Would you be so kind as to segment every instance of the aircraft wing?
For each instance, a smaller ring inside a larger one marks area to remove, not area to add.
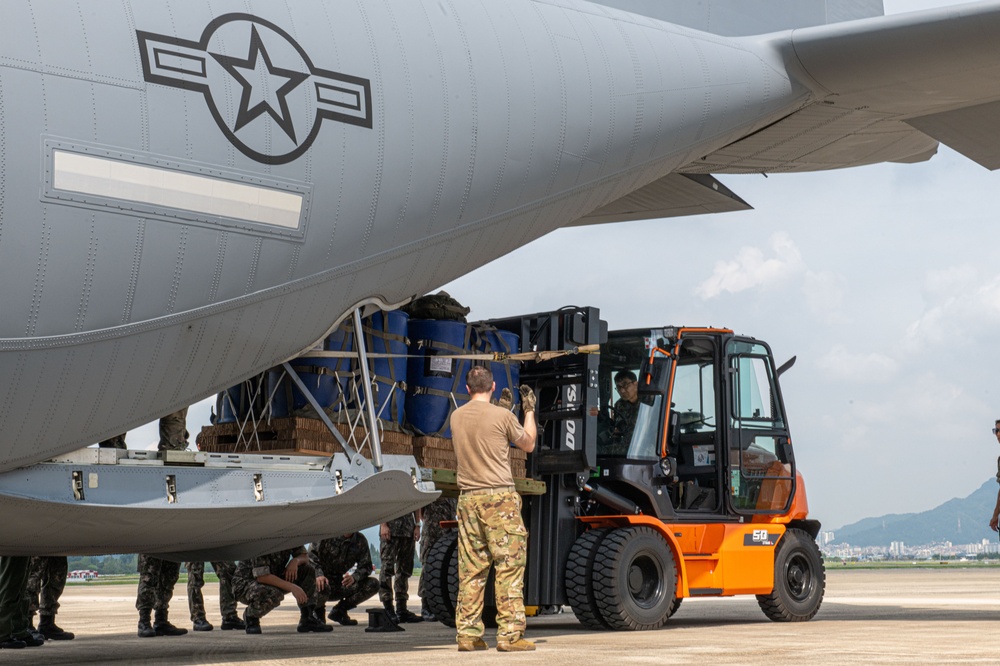
[[[980,2],[946,8],[797,29],[768,37],[780,51],[791,77],[816,95],[809,104],[759,131],[711,153],[681,170],[700,173],[742,173],[804,171],[889,161],[910,162],[928,159],[936,152],[936,139],[991,170],[1000,167],[1000,45],[1000,3]]]
[[[606,223],[737,211],[752,209],[750,205],[711,175],[692,175],[672,173],[598,209],[567,226],[581,226]]]

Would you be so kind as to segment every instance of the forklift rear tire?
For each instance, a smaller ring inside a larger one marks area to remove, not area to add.
[[[593,581],[593,567],[601,543],[611,529],[605,528],[596,528],[585,532],[577,538],[572,547],[567,561],[565,573],[565,586],[568,602],[577,618],[584,626],[594,629],[609,629],[610,627],[601,615],[594,596]]]
[[[424,591],[427,596],[426,602],[429,609],[440,622],[453,629],[456,625],[455,616],[459,583],[458,578],[458,536],[456,530],[448,530],[433,543],[428,552],[426,564],[422,562],[424,579]],[[486,628],[496,628],[496,618],[495,595],[493,583],[494,573],[491,568],[485,592],[485,603],[482,619]]]
[[[668,620],[675,597],[676,571],[673,555],[662,536],[649,527],[616,528],[601,541],[594,564],[593,577],[594,597],[601,615],[610,628],[617,630],[649,630],[659,628]]]
[[[770,595],[757,595],[758,604],[769,619],[778,622],[806,622],[816,615],[822,602],[825,590],[825,569],[821,553],[814,539],[805,531],[790,527],[777,545],[775,556],[774,589]]]

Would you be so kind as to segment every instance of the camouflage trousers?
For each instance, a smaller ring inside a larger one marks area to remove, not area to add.
[[[206,618],[206,614],[202,589],[204,585],[204,562],[189,562],[185,565],[188,573],[187,590],[188,602],[192,621]],[[235,598],[232,589],[232,577],[235,570],[235,564],[231,562],[211,562],[212,566],[219,579],[220,612],[224,619],[237,615]]]
[[[21,556],[14,557],[0,556],[0,640],[23,636],[27,633],[31,616],[28,611],[28,597],[25,589],[30,562],[30,558]]]
[[[408,579],[412,576],[414,564],[415,540],[411,537],[393,537],[380,543],[380,551],[381,565],[379,577],[379,598],[382,603],[392,603],[394,597],[399,607],[404,607],[408,598]]]
[[[60,606],[59,600],[65,588],[68,571],[68,562],[66,556],[44,557],[36,556],[31,558],[27,583],[27,591],[29,598],[29,611],[33,616],[36,612],[44,616],[55,616]]]
[[[160,440],[158,446],[158,450],[162,451],[169,450],[184,450],[188,448],[188,433],[186,429],[186,416],[189,408],[184,408],[160,418],[159,423],[159,428]]]
[[[166,611],[173,594],[174,587],[179,578],[180,564],[145,555],[140,554],[138,560],[138,570],[140,577],[137,592],[136,609],[140,611],[149,610]]]
[[[127,447],[125,439],[127,433],[123,433],[102,441],[97,445],[101,448],[109,448],[126,449]]]
[[[458,501],[457,513],[459,534],[458,543],[458,570],[459,586],[456,610],[456,629],[459,637],[482,637],[485,629],[481,616],[485,605],[485,590],[491,563],[495,569],[495,596],[497,612],[497,641],[516,641],[524,634],[526,623],[523,596],[523,579],[527,556],[527,532],[521,516],[521,497],[513,491],[486,495],[463,494]]]
[[[283,589],[260,583],[252,578],[244,578],[236,577],[233,582],[233,592],[236,599],[246,605],[246,616],[260,619],[279,605],[287,593]],[[303,590],[309,599],[314,599],[316,595],[316,580],[315,569],[310,565],[300,565],[295,583]]]
[[[345,610],[349,610],[355,608],[375,595],[379,589],[379,581],[367,576],[361,580],[357,580],[350,586],[344,586],[338,581],[330,580],[328,586],[322,591],[317,591],[315,601],[316,607],[323,607],[328,600],[339,600],[339,606]]]

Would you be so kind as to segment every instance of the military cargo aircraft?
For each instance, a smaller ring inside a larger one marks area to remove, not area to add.
[[[281,484],[284,472],[248,458],[238,468],[180,468],[164,475],[163,460],[110,465],[99,457],[44,463],[176,410],[296,356],[360,309],[404,303],[560,227],[746,209],[750,206],[713,174],[797,172],[930,159],[940,141],[991,170],[1000,165],[1000,2],[991,1],[885,17],[880,0],[707,0],[696,2],[545,0],[288,0],[284,2],[90,0],[69,5],[21,0],[5,4],[0,29],[0,508],[5,516],[0,552],[38,554],[135,550],[208,559],[243,556],[378,522],[429,501],[434,495],[413,479],[411,460],[373,464],[353,455],[315,466],[326,476]]]

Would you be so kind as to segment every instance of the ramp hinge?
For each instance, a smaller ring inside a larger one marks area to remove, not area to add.
[[[262,474],[258,473],[253,475],[253,481],[255,501],[259,502],[264,501],[264,496]]]
[[[174,504],[177,502],[176,483],[176,479],[175,475],[166,475],[166,491],[168,504]]]
[[[83,479],[83,471],[72,471],[71,480],[71,485],[75,501],[82,501],[85,499]]]

